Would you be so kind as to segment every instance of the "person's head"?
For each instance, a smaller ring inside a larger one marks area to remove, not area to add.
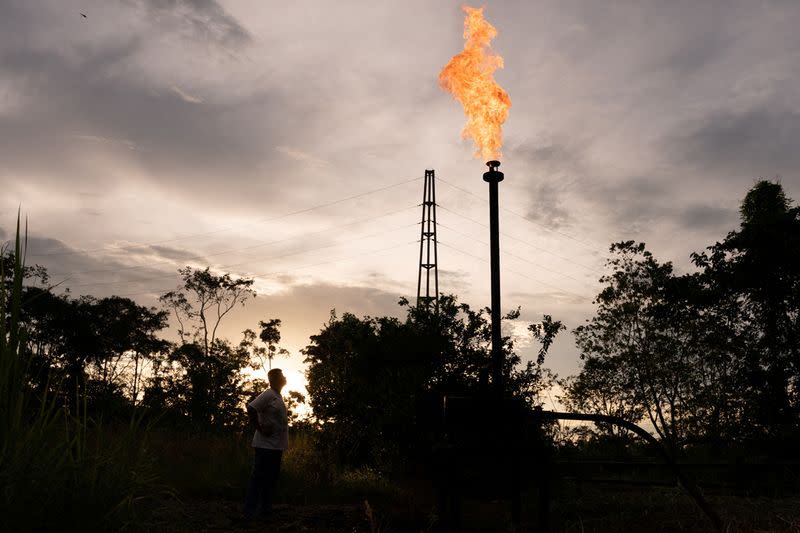
[[[286,379],[281,370],[276,368],[269,371],[267,375],[270,387],[279,391],[281,390],[286,383]]]

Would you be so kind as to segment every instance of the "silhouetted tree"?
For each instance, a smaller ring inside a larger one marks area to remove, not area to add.
[[[347,312],[339,318],[333,311],[329,321],[305,349],[310,404],[316,417],[321,423],[323,442],[338,454],[340,460],[349,463],[368,463],[392,466],[430,446],[436,424],[440,418],[441,401],[429,401],[442,394],[463,394],[479,392],[481,374],[486,375],[490,359],[491,334],[488,309],[474,311],[466,304],[459,304],[454,296],[441,296],[437,312],[433,308],[410,306],[406,298],[400,301],[408,313],[404,322],[392,317],[360,318]],[[506,387],[509,393],[524,399],[531,405],[538,403],[538,395],[552,376],[537,362],[532,361],[523,366],[510,338],[504,337]],[[561,328],[550,321],[549,338]],[[519,309],[505,315],[510,321],[519,317]]]
[[[245,278],[233,279],[229,274],[217,275],[211,272],[209,267],[202,270],[188,267],[178,269],[182,282],[177,289],[164,294],[159,299],[166,307],[172,311],[179,325],[178,331],[182,345],[191,341],[198,343],[205,354],[208,355],[216,338],[217,330],[223,318],[238,305],[243,305],[250,298],[255,296],[255,291],[251,288],[255,280]]]
[[[124,396],[127,388],[132,402],[138,392],[142,360],[166,348],[169,344],[155,335],[166,326],[167,312],[141,306],[128,298],[112,297],[98,299],[88,296],[75,299],[66,294],[57,296],[44,287],[25,287],[25,303],[22,308],[21,323],[26,333],[27,341],[24,348],[30,356],[29,374],[31,383],[40,390],[49,385],[60,389],[69,403],[74,398],[77,391],[86,389],[86,397],[93,409],[103,409],[110,412],[112,402],[118,411],[125,409],[128,403]]]
[[[180,287],[163,295],[160,300],[174,315],[179,327],[180,344],[154,366],[153,376],[145,392],[145,401],[149,407],[171,409],[173,415],[187,418],[195,429],[234,427],[239,426],[244,415],[241,404],[245,394],[243,369],[250,365],[254,336],[252,330],[246,330],[240,343],[234,347],[228,340],[218,338],[217,331],[222,319],[233,309],[255,295],[252,279],[234,279],[228,274],[218,275],[211,272],[209,268],[202,270],[187,267],[179,270],[183,282]]]
[[[13,248],[9,242],[0,244],[0,272],[2,272],[4,286],[8,287],[12,285],[13,281],[16,258]],[[24,286],[32,286],[47,287],[50,280],[49,275],[46,268],[40,265],[25,265],[21,265],[22,282]]]
[[[612,245],[611,273],[600,280],[607,285],[596,298],[598,309],[590,322],[574,330],[584,364],[579,375],[566,382],[565,401],[570,407],[622,415],[635,422],[642,412],[663,439],[674,446],[694,439],[718,443],[742,438],[784,435],[798,423],[798,414],[800,282],[800,210],[787,198],[780,184],[760,181],[747,194],[741,205],[741,227],[703,253],[691,255],[700,271],[675,277],[670,263],[660,264],[642,245],[629,241]]]
[[[754,430],[753,435],[779,433],[798,421],[798,386],[800,382],[800,271],[800,208],[794,207],[780,184],[761,180],[750,189],[740,207],[741,224],[739,230],[730,232],[723,241],[709,247],[707,252],[692,255],[695,264],[703,269],[700,281],[710,300],[728,305],[728,338],[735,338],[739,367],[739,386],[737,393],[742,399],[742,417],[746,431]]]
[[[641,420],[644,416],[644,411],[638,403],[631,401],[629,388],[630,380],[620,359],[588,356],[584,358],[580,373],[560,382],[565,394],[560,398],[568,411],[583,413],[595,413],[619,417],[632,421]],[[615,436],[624,435],[626,430],[607,424],[596,424],[597,429],[602,433]],[[585,431],[589,435],[595,435],[594,424]]]
[[[602,370],[612,379],[606,383],[581,374],[568,392],[581,393],[568,398],[569,403],[588,406],[602,404],[606,398],[615,397],[613,410],[631,416],[643,412],[660,437],[673,446],[681,445],[686,436],[685,418],[695,407],[696,384],[693,371],[699,355],[685,335],[686,313],[673,305],[676,286],[671,263],[660,264],[642,244],[629,241],[612,244],[612,258],[607,262],[613,273],[600,278],[607,285],[596,298],[597,310],[595,316],[586,324],[575,329],[575,336],[584,364],[581,373]]]
[[[268,369],[271,369],[271,363],[276,354],[287,356],[290,354],[287,349],[277,347],[281,337],[279,329],[281,325],[281,319],[271,319],[267,321],[259,321],[259,327],[260,329],[259,338],[267,347],[265,354],[268,361]],[[263,359],[262,364],[263,367]]]

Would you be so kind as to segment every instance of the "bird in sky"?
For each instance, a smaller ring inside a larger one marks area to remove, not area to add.
[[[83,13],[80,13],[80,14],[83,18],[87,18],[87,15]]]

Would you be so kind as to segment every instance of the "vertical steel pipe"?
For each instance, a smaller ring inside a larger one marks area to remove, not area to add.
[[[495,397],[498,402],[502,401],[504,391],[503,376],[503,365],[504,361],[502,349],[501,320],[500,267],[499,240],[499,218],[498,183],[504,179],[504,174],[496,169],[500,166],[500,161],[490,161],[486,163],[490,170],[482,175],[484,180],[489,183],[490,244],[491,284],[491,322],[492,344],[492,378]]]

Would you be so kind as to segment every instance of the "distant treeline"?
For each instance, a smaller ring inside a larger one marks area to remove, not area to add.
[[[134,409],[157,416],[165,423],[200,430],[240,428],[247,424],[242,402],[267,387],[265,381],[247,377],[243,370],[271,363],[275,355],[288,353],[279,347],[281,320],[259,321],[259,334],[247,328],[237,344],[217,336],[219,325],[228,313],[254,296],[253,279],[233,279],[229,274],[217,275],[207,269],[179,269],[180,287],[161,296],[161,308],[141,306],[131,299],[115,296],[100,298],[89,296],[73,297],[68,293],[57,295],[50,288],[46,269],[26,266],[19,321],[27,339],[21,349],[27,364],[30,388],[41,397],[58,395],[69,408],[82,401],[90,413],[113,419],[128,419]],[[163,339],[171,314],[178,325],[177,342]],[[5,273],[13,273],[14,254],[4,253]],[[305,399],[294,391],[289,398],[291,407]]]
[[[594,317],[574,331],[582,364],[579,374],[562,380],[544,368],[545,352],[564,325],[548,316],[528,328],[542,344],[537,360],[523,364],[510,337],[504,337],[506,391],[530,408],[540,405],[542,393],[558,382],[564,391],[561,401],[571,410],[617,415],[637,423],[648,422],[663,441],[676,450],[692,442],[722,445],[727,442],[765,439],[777,442],[797,432],[800,415],[800,213],[778,183],[758,181],[741,204],[741,226],[704,251],[690,256],[697,269],[689,274],[676,275],[670,262],[660,262],[639,242],[613,243]],[[81,397],[91,411],[109,417],[128,417],[135,409],[196,430],[230,430],[244,427],[243,401],[267,386],[242,372],[248,367],[266,366],[280,353],[280,319],[263,320],[236,343],[217,336],[218,327],[231,310],[254,297],[253,280],[187,267],[179,270],[179,287],[160,297],[161,307],[144,307],[127,298],[56,295],[51,289],[46,269],[26,266],[20,319],[30,390],[40,396],[57,394],[68,407]],[[414,306],[404,299],[405,319],[334,314],[303,352],[307,369],[309,400],[322,443],[347,464],[397,464],[431,444],[442,393],[478,393],[487,386],[491,339],[487,308],[476,310],[444,294],[436,306]],[[588,440],[615,434],[614,427],[576,429],[569,438]],[[163,339],[171,315],[178,327],[177,342]],[[13,271],[14,255],[9,249],[3,255],[6,275]],[[519,308],[505,315],[507,320],[519,318]],[[306,399],[294,392],[291,405]]]

